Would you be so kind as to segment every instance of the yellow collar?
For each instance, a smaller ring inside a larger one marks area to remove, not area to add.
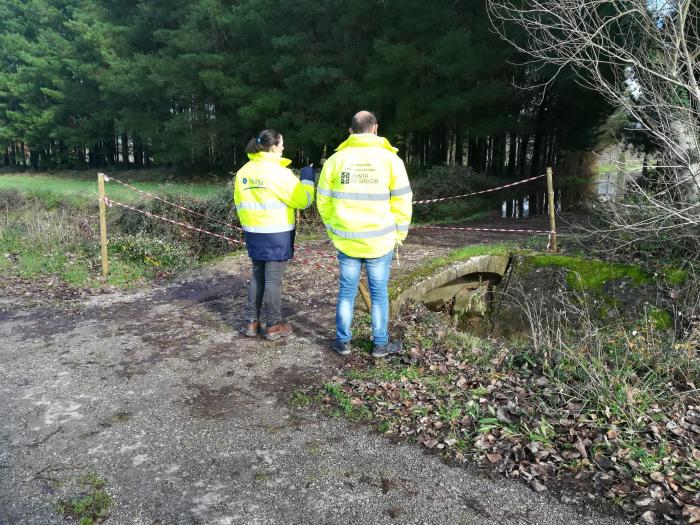
[[[263,151],[264,152],[252,153],[254,154],[249,153],[248,156],[249,160],[254,161],[263,161],[276,163],[283,167],[286,167],[290,165],[292,161],[291,160],[277,155],[271,152],[267,152]]]
[[[364,133],[360,134],[352,134],[336,148],[336,152],[349,147],[380,147],[388,150],[393,153],[397,153],[398,149],[392,146],[386,138],[375,135],[371,133]]]

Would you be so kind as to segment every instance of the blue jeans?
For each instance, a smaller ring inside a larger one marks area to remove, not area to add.
[[[336,339],[342,342],[349,342],[352,336],[351,327],[354,305],[360,278],[362,264],[364,263],[368,278],[371,301],[371,317],[373,341],[375,345],[385,345],[388,341],[388,322],[389,314],[388,283],[393,255],[393,250],[382,257],[365,259],[351,257],[339,251],[338,255],[339,267],[339,289],[336,313]]]

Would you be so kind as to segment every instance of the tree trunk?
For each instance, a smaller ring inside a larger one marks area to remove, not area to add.
[[[516,165],[517,145],[517,135],[514,131],[509,133],[508,154],[508,162],[507,173],[510,178],[514,175]]]
[[[118,164],[118,152],[117,137],[113,132],[108,138],[106,151],[107,159],[107,164],[112,165]]]
[[[89,159],[89,167],[93,169],[95,169],[99,168],[98,153],[98,145],[94,143],[90,149],[88,157]]]
[[[468,146],[467,155],[467,165],[469,168],[476,169],[475,162],[475,158],[476,140],[470,135],[467,142]]]
[[[461,166],[464,165],[464,141],[463,136],[461,130],[457,130],[454,137],[455,143],[455,157],[454,161],[457,166]]]
[[[496,170],[497,176],[502,176],[504,172],[505,168],[506,160],[506,148],[507,136],[505,133],[501,133],[496,136],[495,143],[494,159],[494,163]]]
[[[530,176],[536,176],[540,171],[540,161],[542,141],[542,134],[539,130],[535,130],[535,135],[530,168]]]
[[[530,138],[529,135],[525,135],[520,139],[518,155],[519,157],[518,165],[521,177],[524,177],[526,171],[527,159],[527,155],[529,147]]]
[[[542,101],[538,107],[535,122],[535,136],[531,160],[530,173],[532,177],[540,174],[543,136],[547,136],[544,129],[544,121],[547,104],[547,98],[545,94]]]
[[[446,132],[444,127],[439,126],[430,131],[430,153],[429,160],[431,165],[445,165],[447,158]]]
[[[129,151],[128,136],[126,132],[121,134],[121,152],[122,160],[121,164],[124,169],[129,169]]]
[[[34,172],[38,171],[39,167],[39,154],[38,150],[34,149],[30,149],[30,157],[31,165]]]
[[[478,162],[478,166],[477,171],[482,174],[486,173],[487,165],[488,143],[488,138],[477,138]]]
[[[143,146],[143,164],[146,169],[149,169],[151,166],[150,157],[150,153],[149,149],[148,142],[145,142]]]
[[[19,150],[21,159],[22,167],[25,168],[27,167],[27,163],[25,145],[24,143],[20,141],[19,144]]]
[[[142,147],[139,141],[134,139],[133,143],[134,161],[134,167],[137,169],[141,169],[143,166],[143,162]]]

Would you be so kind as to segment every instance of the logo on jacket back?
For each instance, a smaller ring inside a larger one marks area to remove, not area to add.
[[[249,177],[251,178],[244,177],[241,181],[243,185],[247,185],[249,182],[252,187],[246,189],[253,189],[253,187],[265,187],[263,179]]]
[[[375,166],[370,163],[355,163],[344,168],[348,171],[342,171],[340,174],[340,184],[379,184],[380,179],[377,175]]]

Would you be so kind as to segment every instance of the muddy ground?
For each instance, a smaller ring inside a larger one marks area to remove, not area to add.
[[[411,443],[394,443],[370,429],[318,411],[293,407],[288,400],[297,387],[311,383],[322,385],[348,363],[326,349],[333,335],[335,277],[307,261],[290,265],[285,281],[285,314],[296,325],[295,335],[278,342],[244,339],[237,334],[249,267],[248,258],[235,255],[171,282],[128,293],[114,292],[96,295],[62,294],[53,289],[26,291],[16,282],[0,291],[0,524],[44,524],[65,522],[56,509],[58,500],[70,498],[76,480],[91,472],[104,479],[114,502],[107,523],[119,524],[348,523],[611,524],[624,522],[587,508],[565,505],[548,493],[536,494],[525,486],[473,468],[455,468]],[[428,231],[412,234],[404,250],[399,271],[461,245],[494,239],[451,231],[447,236]],[[314,243],[318,247],[331,253],[328,243]]]

